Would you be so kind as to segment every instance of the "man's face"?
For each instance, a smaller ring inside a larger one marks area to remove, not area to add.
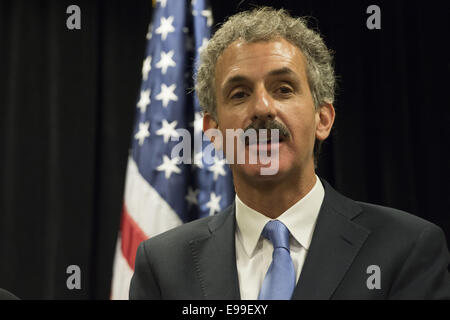
[[[244,129],[253,124],[259,124],[256,128],[265,128],[264,123],[273,120],[286,128],[289,134],[287,138],[280,131],[280,144],[273,150],[279,150],[279,171],[273,176],[261,176],[260,171],[262,164],[232,164],[233,175],[237,174],[247,179],[277,179],[293,175],[297,176],[301,175],[303,170],[310,168],[314,171],[313,152],[317,125],[320,121],[320,116],[315,111],[312,95],[307,81],[305,60],[300,50],[282,38],[266,42],[246,43],[240,40],[233,42],[218,59],[215,71],[215,89],[217,105],[217,123],[209,114],[205,114],[204,129],[216,127],[221,131],[226,145],[226,129]],[[246,153],[255,151],[254,146],[245,146]]]

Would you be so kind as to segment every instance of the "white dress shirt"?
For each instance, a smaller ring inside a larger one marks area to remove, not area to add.
[[[244,300],[256,300],[258,296],[263,280],[272,261],[272,257],[273,247],[271,242],[260,235],[266,223],[271,219],[245,205],[236,194],[236,220],[237,224],[235,236],[236,256],[237,267],[241,299]],[[290,252],[296,274],[296,283],[298,281],[309,247],[319,211],[324,197],[324,188],[316,174],[316,183],[309,193],[278,217],[277,220],[283,222],[290,232]]]

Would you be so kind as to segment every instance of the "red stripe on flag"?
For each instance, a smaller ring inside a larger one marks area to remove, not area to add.
[[[134,270],[135,258],[137,249],[140,243],[148,238],[136,222],[135,222],[127,211],[125,204],[124,203],[122,213],[122,217],[120,231],[121,229],[121,247],[122,253],[129,265],[132,270]]]

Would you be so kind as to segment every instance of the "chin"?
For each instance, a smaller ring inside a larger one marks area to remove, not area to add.
[[[256,164],[241,164],[234,166],[234,171],[241,176],[249,180],[258,181],[275,181],[280,179],[287,174],[285,168],[278,167],[268,165]]]

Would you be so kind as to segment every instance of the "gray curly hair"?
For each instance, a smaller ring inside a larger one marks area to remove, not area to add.
[[[233,15],[221,26],[210,40],[206,48],[201,51],[200,63],[195,80],[195,88],[202,110],[211,114],[213,118],[217,121],[217,109],[215,93],[215,68],[217,60],[223,52],[230,44],[239,39],[249,42],[268,41],[278,38],[283,38],[299,48],[306,59],[306,72],[316,110],[325,103],[333,103],[335,95],[335,77],[332,52],[328,49],[319,33],[308,28],[305,18],[293,18],[283,9],[278,10],[268,7],[261,7]]]

